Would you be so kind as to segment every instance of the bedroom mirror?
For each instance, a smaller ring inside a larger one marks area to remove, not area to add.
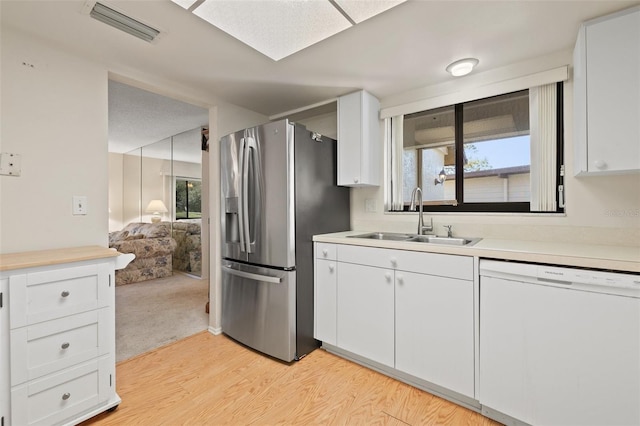
[[[201,230],[202,206],[202,165],[201,134],[202,128],[199,127],[136,149],[123,155],[123,207],[124,225],[135,223],[150,223],[156,221],[169,227],[172,237],[176,243],[176,248],[173,253],[173,270],[198,276],[202,274],[201,258],[202,254]]]

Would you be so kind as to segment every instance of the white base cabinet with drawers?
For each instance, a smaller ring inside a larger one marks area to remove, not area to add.
[[[2,380],[2,415],[5,426],[76,424],[105,410],[116,407],[121,402],[115,390],[115,279],[116,256],[93,260],[44,266],[2,272],[0,277],[3,304],[0,310],[0,322],[2,337],[0,376]]]
[[[386,249],[336,244],[315,243],[315,337],[323,342],[323,348],[371,365],[383,372],[467,405],[477,406],[475,399],[474,257]]]

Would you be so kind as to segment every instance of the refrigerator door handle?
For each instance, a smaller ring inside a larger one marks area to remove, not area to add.
[[[240,183],[239,188],[238,219],[238,226],[240,245],[240,252],[245,252],[248,250],[245,246],[245,236],[244,219],[246,215],[244,197],[245,199],[245,164],[246,160],[245,157],[246,145],[245,138],[241,138],[240,143],[240,148],[239,152],[240,156],[239,161]]]
[[[255,155],[257,148],[256,141],[251,137],[246,137],[244,145],[244,161],[243,178],[242,201],[244,204],[244,216],[243,220],[244,234],[244,243],[246,247],[246,253],[252,253],[253,251],[251,245],[251,233],[249,216],[252,212],[249,211],[249,168],[252,149]],[[257,158],[254,154],[253,159],[253,176],[257,177]],[[251,183],[254,192],[258,190],[255,181]],[[258,208],[257,205],[254,205],[254,210]]]
[[[228,265],[223,266],[227,272],[233,275],[258,281],[273,283],[277,284],[281,283],[282,279],[278,277],[269,276],[258,274],[251,273],[234,269]]]
[[[245,162],[247,166],[246,187],[252,186],[254,196],[253,211],[249,211],[249,191],[247,190],[245,197],[246,203],[245,218],[245,243],[247,247],[247,253],[253,253],[255,246],[255,235],[253,242],[251,239],[251,226],[250,215],[253,215],[254,223],[258,223],[260,219],[260,201],[259,203],[261,189],[260,186],[260,160],[258,157],[258,146],[255,139],[249,136],[246,141],[246,158]],[[253,182],[249,182],[249,177],[248,173],[250,165],[253,164]],[[250,159],[254,160],[251,162],[248,160]]]

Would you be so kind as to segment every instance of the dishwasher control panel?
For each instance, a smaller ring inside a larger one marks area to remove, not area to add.
[[[640,274],[593,270],[514,262],[491,260],[480,260],[480,275],[531,283],[578,289],[579,288],[586,291],[635,297],[640,298]]]
[[[616,273],[578,269],[543,266],[537,266],[537,278],[543,280],[582,284],[586,284],[624,288],[640,289],[640,276],[630,274]]]

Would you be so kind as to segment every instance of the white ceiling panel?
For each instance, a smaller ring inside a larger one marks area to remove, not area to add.
[[[250,0],[241,1],[207,0],[192,12],[201,18],[276,61],[295,53],[350,27],[349,21],[327,0]]]
[[[381,13],[406,1],[407,0],[369,0],[365,1],[361,0],[334,0],[357,24]]]

